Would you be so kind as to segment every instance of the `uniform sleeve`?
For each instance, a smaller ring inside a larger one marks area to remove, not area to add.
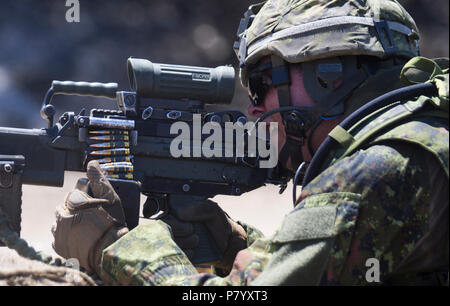
[[[253,226],[241,221],[237,221],[237,223],[243,227],[247,235],[247,247],[251,246],[255,241],[261,238],[264,238],[264,235],[260,230]]]
[[[254,228],[242,223],[245,229],[249,231],[249,237],[248,241],[251,245],[237,254],[232,270],[226,277],[220,277],[214,274],[198,273],[187,257],[172,239],[169,228],[161,221],[154,221],[137,227],[103,251],[101,279],[107,284],[112,285],[187,285],[191,286],[214,285],[246,285],[257,277],[262,270],[269,256],[269,240],[263,237],[262,233]]]

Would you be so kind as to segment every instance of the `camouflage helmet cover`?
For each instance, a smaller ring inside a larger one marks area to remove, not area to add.
[[[291,63],[296,63],[331,57],[350,55],[367,55],[382,58],[394,55],[410,58],[418,55],[418,29],[413,19],[396,0],[267,0],[256,15],[248,28],[240,34],[240,49],[238,54],[241,64],[241,82],[246,86],[246,67],[259,61],[262,57],[274,54]]]

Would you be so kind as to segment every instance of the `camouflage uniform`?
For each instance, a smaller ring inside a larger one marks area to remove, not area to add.
[[[329,284],[352,285],[366,284],[366,259],[377,258],[380,266],[380,281],[384,283],[407,284],[427,284],[436,282],[434,271],[448,268],[448,121],[425,116],[411,120],[377,136],[367,145],[341,160],[334,160],[324,171],[302,190],[296,208],[285,219],[276,234],[268,239],[247,225],[242,224],[249,234],[248,248],[238,253],[230,274],[224,277],[211,274],[198,274],[185,255],[170,238],[170,230],[161,222],[154,222],[136,228],[104,251],[102,279],[111,284],[136,285],[280,285]],[[365,127],[370,129],[394,114],[405,102],[380,114]],[[440,86],[442,94],[439,101],[448,101],[448,74]]]
[[[407,112],[419,105],[423,107],[418,115],[406,118],[379,131],[350,151],[344,147],[332,152],[321,173],[303,188],[294,210],[288,214],[273,237],[266,238],[249,226],[242,224],[249,235],[248,248],[238,253],[231,272],[225,276],[197,272],[186,256],[171,238],[170,229],[160,221],[139,226],[103,251],[101,278],[107,283],[126,285],[309,285],[313,284],[350,285],[371,284],[366,281],[367,260],[373,258],[379,261],[380,282],[384,284],[437,284],[441,269],[448,273],[448,135],[448,59],[438,75],[431,76],[439,89],[439,97],[419,97],[411,101],[400,101],[373,114],[354,127],[351,140],[360,141],[370,132],[399,114]],[[362,0],[347,1],[280,0],[267,2],[256,16],[251,26],[242,36],[244,49],[240,49],[241,63],[254,64],[264,56],[274,54],[292,63],[346,55],[374,56],[383,59],[390,57],[374,28],[374,20],[388,20],[397,56],[412,57],[417,55],[418,30],[412,18],[396,1]],[[374,98],[404,85],[399,80],[401,66],[396,66],[394,61],[369,78],[353,92],[345,116]],[[246,85],[247,71],[244,65],[241,71],[241,82]],[[441,109],[443,116],[435,116],[435,109]],[[416,76],[421,83],[430,77]]]

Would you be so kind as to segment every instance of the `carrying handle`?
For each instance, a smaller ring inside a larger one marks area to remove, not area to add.
[[[67,81],[60,81],[54,80],[44,99],[41,110],[40,114],[43,119],[47,120],[49,128],[53,127],[53,118],[56,112],[55,106],[51,104],[51,100],[55,94],[72,95],[86,96],[97,97],[102,97],[110,99],[115,99],[118,88],[118,83],[81,82]]]

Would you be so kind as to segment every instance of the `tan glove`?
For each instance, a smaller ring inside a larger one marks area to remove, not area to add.
[[[217,203],[209,200],[205,200],[188,207],[170,213],[161,219],[170,226],[175,241],[178,245],[186,254],[191,260],[195,254],[195,250],[199,243],[199,238],[194,232],[193,222],[203,223],[207,227],[223,256],[223,258],[220,262],[214,263],[214,266],[221,269],[223,273],[228,274],[231,269],[237,253],[241,250],[247,248],[247,235],[243,227],[234,221],[221,209]]]
[[[97,161],[91,161],[87,167],[87,176],[89,180],[87,186],[84,180],[79,180],[75,189],[67,195],[66,199],[64,204],[57,207],[56,214],[56,223],[52,228],[52,232],[54,237],[53,248],[59,255],[65,258],[75,258],[79,260],[81,266],[89,272],[95,272],[99,275],[100,269],[102,251],[111,244],[129,231],[126,227],[124,214],[120,199],[115,192],[113,188],[103,174]]]

